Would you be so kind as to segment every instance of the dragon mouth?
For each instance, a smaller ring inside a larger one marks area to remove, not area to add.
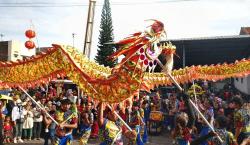
[[[158,58],[158,57],[161,53],[161,48],[157,47],[157,45],[153,45],[153,48],[151,47],[152,48],[148,47],[145,52],[145,53],[148,59],[150,60],[154,60]]]
[[[162,52],[161,53],[165,55],[177,54],[176,53],[176,47],[174,44],[173,46],[171,42],[168,43],[165,43],[160,45],[160,47],[162,50]]]

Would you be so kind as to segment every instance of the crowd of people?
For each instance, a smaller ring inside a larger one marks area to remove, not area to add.
[[[9,94],[14,100],[1,100],[1,121],[4,143],[22,143],[29,140],[39,140],[44,137],[44,145],[48,145],[50,141],[53,145],[70,145],[74,138],[78,140],[80,145],[87,145],[89,138],[99,139],[101,145],[109,145],[113,144],[122,145],[124,136],[129,144],[144,144],[148,142],[148,128],[155,127],[150,124],[152,120],[151,113],[155,111],[160,112],[162,116],[159,121],[160,127],[168,130],[171,135],[173,140],[173,144],[184,145],[192,144],[193,145],[245,145],[250,144],[249,138],[250,134],[250,105],[245,97],[230,86],[225,87],[219,91],[215,91],[209,87],[203,87],[205,93],[195,96],[182,92],[172,91],[167,94],[163,94],[158,88],[154,93],[150,94],[143,92],[138,95],[119,103],[110,105],[103,102],[98,102],[86,96],[79,95],[75,89],[59,89],[52,85],[48,87],[40,86],[36,88],[29,89],[28,92],[39,105],[33,101],[24,93],[17,89],[13,89]],[[214,129],[215,131],[212,130],[190,103],[190,100],[193,100],[206,119]],[[117,113],[132,129],[132,131],[127,128],[124,124],[117,116]],[[218,135],[222,140],[222,142],[218,139]],[[162,97],[163,95],[168,97]]]

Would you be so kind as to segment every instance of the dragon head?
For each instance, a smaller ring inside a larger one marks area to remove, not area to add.
[[[117,65],[118,67],[119,68],[128,62],[129,62],[129,65],[138,67],[145,71],[148,67],[149,73],[152,69],[153,72],[157,64],[159,55],[163,53],[167,56],[171,56],[171,54],[174,54],[175,50],[175,46],[170,43],[167,43],[159,46],[160,41],[165,40],[166,40],[166,32],[164,29],[164,24],[161,22],[157,20],[150,20],[154,22],[143,32],[139,32],[135,33],[128,37],[116,43],[120,46],[119,50],[110,56],[108,57],[114,59],[121,55],[125,55],[125,59],[124,57],[121,62]]]

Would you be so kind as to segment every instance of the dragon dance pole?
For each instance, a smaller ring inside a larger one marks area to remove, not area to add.
[[[115,114],[123,124],[127,127],[129,131],[133,131],[132,130],[128,125],[121,117],[115,110],[114,112]],[[108,103],[107,105],[111,110],[112,108]]]
[[[196,92],[195,86],[194,79],[193,82],[192,82],[194,87],[193,88],[194,95],[195,99],[195,105],[198,106],[197,103],[198,105]],[[199,118],[199,113],[197,117]]]
[[[21,86],[17,86],[32,100],[40,109],[41,109],[45,111],[46,115],[55,123],[57,124],[55,125],[59,125],[59,124],[47,111],[37,102],[35,102],[37,101],[33,99]]]
[[[171,80],[177,87],[182,93],[184,90],[175,79],[170,73],[166,71],[163,65],[158,58],[157,60],[156,58],[157,62],[163,70],[169,77]],[[193,101],[190,99],[189,100],[189,101],[198,113],[209,127],[214,133],[215,131],[214,129],[204,116],[200,111]],[[223,141],[219,135],[215,136],[218,138],[221,143],[223,143]]]
[[[197,106],[197,98],[195,86],[194,80],[192,83],[194,87],[193,88],[194,95],[195,99],[195,103]]]

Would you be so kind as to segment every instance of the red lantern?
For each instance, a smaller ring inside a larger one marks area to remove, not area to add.
[[[25,47],[29,49],[33,49],[35,47],[35,43],[33,41],[29,40],[25,42]]]
[[[34,38],[36,35],[35,31],[34,31],[30,29],[28,31],[27,29],[25,33],[26,37],[30,38]]]

